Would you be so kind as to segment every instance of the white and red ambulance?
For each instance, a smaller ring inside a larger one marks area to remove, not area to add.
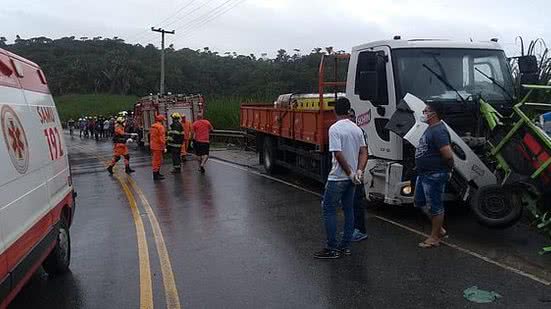
[[[41,264],[49,275],[62,273],[68,270],[70,259],[70,244],[69,227],[72,221],[74,210],[74,195],[66,146],[62,137],[62,126],[44,74],[37,64],[0,48],[0,293],[0,308],[6,307]]]

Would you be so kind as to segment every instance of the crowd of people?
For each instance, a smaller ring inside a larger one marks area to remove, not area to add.
[[[364,194],[363,175],[367,164],[368,154],[367,145],[368,141],[365,132],[357,125],[354,112],[351,108],[349,100],[345,98],[339,98],[335,104],[335,113],[338,120],[329,128],[329,150],[332,154],[332,167],[327,180],[322,202],[322,214],[326,237],[326,245],[322,250],[314,253],[314,257],[320,259],[335,259],[345,255],[351,255],[351,242],[367,239],[367,232],[365,223]],[[416,174],[414,202],[416,207],[420,208],[430,220],[432,227],[430,236],[418,245],[422,248],[431,248],[438,247],[442,239],[447,236],[447,231],[443,228],[445,210],[443,204],[443,195],[454,165],[450,136],[446,126],[442,121],[442,107],[434,103],[428,103],[423,112],[422,119],[428,126],[421,138],[415,153]],[[344,215],[344,223],[343,232],[338,240],[337,233],[337,217],[336,213],[338,208],[342,208]]]
[[[200,172],[205,173],[205,167],[209,157],[210,141],[210,137],[213,127],[209,121],[203,118],[202,114],[199,114],[195,122],[186,119],[186,116],[175,112],[170,115],[171,121],[168,130],[165,126],[166,118],[162,113],[155,116],[155,123],[151,126],[149,134],[149,144],[152,157],[152,166],[153,180],[158,181],[165,178],[161,172],[161,168],[165,153],[170,153],[173,167],[171,173],[176,174],[181,173],[181,167],[182,161],[187,161],[188,157],[188,150],[193,147]],[[124,157],[125,172],[129,174],[135,171],[130,168],[130,156],[126,144],[131,136],[132,131],[132,126],[128,125],[129,118],[119,117],[116,121],[115,127],[113,133],[113,158],[110,165],[107,169],[110,174],[114,173],[113,168],[120,159]]]
[[[114,136],[116,124],[116,120],[115,116],[82,116],[76,121],[72,118],[67,121],[66,125],[70,132],[71,137],[75,130],[78,129],[80,138],[91,138],[98,140],[111,138]],[[118,117],[123,117],[125,120],[125,132],[135,132],[131,115],[126,112],[121,112]]]

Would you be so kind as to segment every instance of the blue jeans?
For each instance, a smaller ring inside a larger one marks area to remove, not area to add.
[[[364,183],[356,185],[354,201],[354,228],[365,234],[367,233],[365,222],[365,217],[366,213],[364,205],[365,192]]]
[[[418,175],[416,180],[414,201],[416,207],[421,208],[428,216],[435,216],[443,214],[445,211],[442,198],[448,181],[449,176],[449,172],[435,172],[427,174]]]
[[[322,203],[322,210],[327,239],[326,248],[333,250],[339,248],[348,248],[351,241],[354,228],[354,212],[353,205],[354,201],[355,185],[349,180],[344,181],[327,181]],[[343,237],[339,245],[336,238],[337,230],[337,225],[336,210],[340,203],[343,209],[345,220]]]

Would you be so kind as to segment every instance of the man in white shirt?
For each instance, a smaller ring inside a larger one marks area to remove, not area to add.
[[[325,259],[333,259],[338,258],[342,255],[351,255],[349,247],[354,229],[354,220],[353,203],[356,184],[360,183],[363,178],[363,172],[367,163],[367,148],[362,130],[349,119],[350,103],[347,98],[339,98],[335,104],[335,110],[337,121],[329,128],[329,150],[332,154],[332,168],[328,176],[322,204],[322,210],[327,239],[326,248],[314,254],[314,258]],[[336,237],[337,222],[336,211],[340,201],[342,206],[345,218],[344,231],[342,239],[338,244]]]

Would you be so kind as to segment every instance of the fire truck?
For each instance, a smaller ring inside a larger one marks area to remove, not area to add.
[[[160,114],[164,115],[167,119],[165,126],[169,126],[170,115],[176,112],[185,116],[187,120],[194,121],[197,115],[204,112],[205,104],[205,99],[201,94],[191,95],[176,94],[176,95],[169,94],[167,95],[151,95],[140,98],[134,106],[134,111],[133,120],[138,136],[138,144],[141,146],[149,146],[149,133],[151,126],[155,121],[155,115]]]

